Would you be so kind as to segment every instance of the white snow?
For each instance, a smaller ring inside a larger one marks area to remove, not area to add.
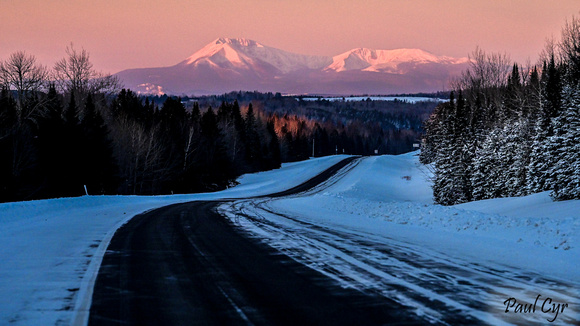
[[[390,222],[402,225],[417,226],[427,230],[484,236],[514,244],[526,244],[533,245],[534,251],[542,249],[565,251],[576,255],[571,257],[580,257],[580,244],[577,237],[580,224],[580,201],[575,200],[562,202],[552,202],[547,192],[519,198],[505,198],[482,201],[447,207],[432,204],[432,193],[428,179],[431,173],[425,168],[420,166],[413,154],[406,155],[373,157],[365,159],[354,169],[330,188],[313,196],[279,200],[272,204],[276,208],[285,209],[291,208],[307,211],[315,208],[326,209],[334,214],[338,212],[345,212],[352,215]],[[572,276],[576,279],[580,279],[580,269],[568,269],[548,263],[551,257],[548,257],[546,268],[554,268],[549,272]],[[535,252],[530,255],[532,265],[537,265],[537,256]],[[353,224],[358,225],[360,218],[354,219],[349,217]],[[508,263],[513,259],[509,255],[504,263]]]
[[[133,216],[142,212],[173,203],[204,199],[235,198],[272,193],[290,188],[307,180],[346,156],[332,156],[300,162],[285,164],[281,169],[242,176],[239,180],[240,185],[221,192],[186,195],[162,196],[93,196],[7,203],[0,204],[0,324],[26,325],[85,324],[92,289],[99,266],[109,241],[116,230]]]
[[[456,64],[466,63],[468,58],[453,58],[445,56],[437,56],[423,50],[417,49],[405,49],[383,50],[377,50],[365,48],[357,48],[338,55],[332,58],[333,62],[323,70],[340,72],[350,70],[379,71],[395,73],[399,73],[398,65],[402,63],[433,63]]]
[[[567,310],[559,315],[553,325],[576,324],[580,321],[580,245],[578,238],[580,223],[580,201],[551,202],[547,192],[519,198],[504,198],[444,207],[432,203],[428,168],[419,164],[415,153],[364,158],[352,164],[326,183],[306,193],[284,198],[240,200],[220,206],[220,210],[250,234],[330,277],[343,286],[386,296],[406,306],[429,321],[444,322],[450,311],[495,325],[546,324],[549,314],[506,314],[503,302],[512,296],[529,304],[539,295],[570,304]],[[136,214],[172,203],[203,199],[240,198],[285,190],[310,178],[345,156],[333,156],[284,165],[280,170],[247,175],[240,178],[241,185],[216,193],[149,197],[135,196],[92,196],[0,204],[0,324],[30,325],[85,324],[94,280],[109,241],[116,229]],[[441,305],[447,307],[447,312],[436,309]]]
[[[365,158],[348,173],[338,177],[311,193],[280,199],[243,200],[221,207],[222,211],[251,233],[287,254],[336,280],[345,287],[377,291],[415,309],[416,313],[423,315],[429,320],[442,322],[445,317],[424,302],[437,301],[462,313],[492,324],[543,324],[548,316],[544,314],[523,315],[505,314],[503,302],[511,297],[530,303],[540,294],[568,303],[570,307],[565,314],[560,315],[554,324],[578,323],[580,319],[580,251],[578,237],[580,222],[580,201],[552,202],[545,193],[519,198],[508,198],[444,207],[432,203],[428,169],[420,164],[414,153],[403,155]],[[441,288],[424,286],[437,283]],[[423,263],[417,268],[412,261]]]
[[[320,69],[328,65],[331,61],[330,57],[305,55],[292,53],[263,45],[255,41],[242,38],[218,38],[186,59],[182,64],[189,65],[196,65],[210,62],[216,64],[221,63],[230,64],[234,66],[249,69],[262,70],[258,67],[260,62],[268,63],[280,71],[286,73],[306,69]]]

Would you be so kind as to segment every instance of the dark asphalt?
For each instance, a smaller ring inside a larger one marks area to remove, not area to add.
[[[89,320],[90,325],[410,325],[426,324],[405,307],[382,297],[342,288],[333,280],[295,261],[256,239],[247,236],[214,210],[220,202],[201,201],[167,206],[135,217],[116,232],[104,257],[95,285]],[[341,163],[302,185],[271,196],[284,196],[310,189],[334,174],[352,160]]]

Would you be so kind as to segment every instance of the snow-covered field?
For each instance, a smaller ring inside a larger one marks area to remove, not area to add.
[[[433,205],[428,179],[430,174],[414,154],[365,158],[344,175],[336,178],[316,191],[309,194],[277,199],[243,200],[220,208],[251,234],[338,281],[344,286],[381,294],[412,307],[431,321],[443,322],[453,319],[432,307],[439,301],[460,315],[469,316],[491,324],[544,324],[556,314],[538,312],[534,314],[513,313],[515,306],[506,314],[504,301],[514,296],[519,303],[533,303],[539,294],[541,303],[548,298],[570,305],[555,320],[553,324],[580,324],[580,254],[578,238],[580,222],[580,201],[552,202],[547,192],[526,197],[497,199],[448,207]]]
[[[306,181],[328,167],[341,160],[345,156],[333,156],[295,163],[285,164],[277,170],[247,175],[240,178],[240,185],[221,192],[202,194],[148,197],[144,196],[90,196],[0,204],[0,325],[82,325],[90,304],[90,297],[97,272],[108,243],[116,230],[133,216],[142,212],[174,203],[196,200],[243,197],[266,194],[287,189]]]
[[[570,305],[552,324],[580,323],[580,252],[578,238],[580,222],[580,201],[551,202],[546,192],[522,198],[497,199],[448,207],[433,205],[428,180],[429,173],[413,154],[364,158],[317,189],[290,198],[241,200],[219,208],[239,225],[253,235],[340,282],[344,287],[352,287],[393,298],[433,321],[449,320],[455,312],[495,324],[547,324],[548,313],[523,314],[505,313],[504,301],[511,297],[532,304],[537,295]],[[244,197],[280,191],[303,182],[344,157],[334,156],[284,165],[282,169],[243,176],[239,186],[218,193],[148,197],[130,196],[95,196],[0,204],[0,324],[31,325],[82,324],[86,317],[92,285],[108,242],[117,228],[137,213],[174,203],[195,200]],[[435,308],[434,302],[440,302],[449,309],[444,313]]]

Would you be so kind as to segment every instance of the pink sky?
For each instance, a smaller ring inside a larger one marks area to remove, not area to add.
[[[486,51],[507,52],[514,60],[523,63],[529,58],[534,64],[547,38],[558,35],[566,20],[580,12],[580,0],[487,0],[483,1],[467,0],[214,0],[167,0],[163,1],[133,0],[0,0],[0,61],[19,49],[36,56],[40,62],[51,67],[56,61],[64,56],[66,46],[72,41],[77,48],[83,47],[90,52],[92,61],[97,69],[113,73],[127,68],[169,66],[177,63],[218,37],[243,37],[258,41],[266,45],[297,53],[334,56],[353,48],[362,47],[377,49],[420,48],[438,55],[465,57],[478,45]]]

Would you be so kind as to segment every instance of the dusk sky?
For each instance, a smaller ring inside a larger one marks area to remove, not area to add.
[[[507,53],[516,61],[523,63],[529,58],[534,64],[548,37],[558,37],[566,19],[579,15],[580,0],[489,0],[485,1],[459,0],[226,0],[201,1],[183,0],[150,1],[144,0],[0,0],[0,60],[4,60],[13,52],[23,50],[36,56],[42,64],[52,67],[55,61],[64,56],[66,46],[73,42],[76,48],[84,48],[90,52],[92,61],[98,70],[114,73],[127,68],[168,66],[176,64],[218,37],[242,37],[252,39],[269,46],[296,53],[333,56],[358,47],[378,49],[420,48],[438,55],[465,57],[478,45],[486,51]]]

